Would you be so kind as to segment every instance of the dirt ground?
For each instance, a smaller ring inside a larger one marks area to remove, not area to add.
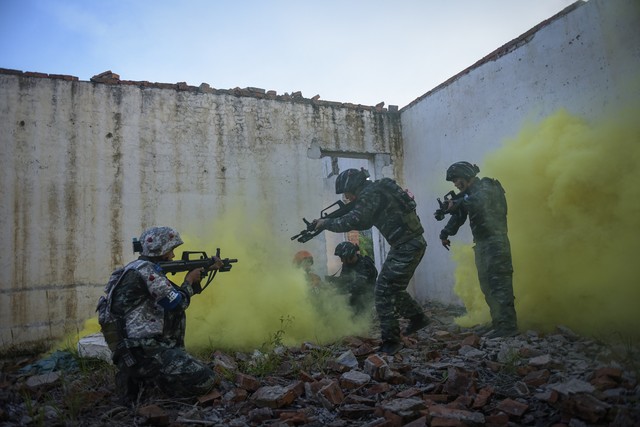
[[[393,356],[377,353],[378,339],[375,331],[368,337],[348,337],[327,347],[307,343],[295,348],[275,347],[267,351],[247,353],[217,351],[203,357],[220,375],[220,384],[208,395],[190,399],[168,399],[152,384],[147,384],[136,402],[126,406],[121,404],[114,386],[114,366],[96,359],[83,359],[72,353],[59,352],[46,356],[15,356],[1,360],[0,395],[0,426],[121,426],[146,425],[191,426],[198,425],[221,426],[305,425],[314,426],[521,426],[640,426],[640,387],[637,380],[640,366],[638,349],[630,343],[603,343],[588,337],[582,337],[561,325],[552,333],[542,334],[535,331],[524,331],[516,337],[487,339],[472,329],[464,329],[454,325],[453,318],[461,314],[461,308],[433,304],[424,308],[433,320],[426,328],[404,339],[405,348]]]

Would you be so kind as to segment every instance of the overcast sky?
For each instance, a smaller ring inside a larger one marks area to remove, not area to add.
[[[219,0],[0,0],[0,68],[73,75],[85,81],[107,69],[119,74],[121,79],[169,83],[186,82],[197,87],[204,82],[215,88],[256,87],[284,94],[300,91],[306,99],[318,95],[325,100],[371,105],[384,101],[386,105],[404,106],[493,51],[571,4],[573,0]]]

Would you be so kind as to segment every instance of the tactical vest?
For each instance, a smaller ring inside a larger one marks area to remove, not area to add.
[[[405,242],[424,233],[420,220],[416,212],[416,203],[412,194],[400,187],[393,179],[387,178],[383,178],[374,182],[374,183],[388,202],[399,208],[399,223],[387,230],[380,229],[380,230],[391,246],[397,245]]]
[[[417,206],[413,195],[409,193],[407,189],[402,189],[396,182],[396,181],[390,178],[383,178],[377,181],[379,188],[383,189],[385,194],[396,200],[404,212],[408,212],[415,211]]]
[[[108,282],[105,288],[105,295],[101,296],[97,305],[98,319],[104,337],[111,351],[115,353],[118,344],[126,338],[126,334],[124,330],[123,319],[113,314],[111,310],[113,292],[120,283],[128,271],[137,269],[143,264],[149,261],[140,260],[136,260],[123,267],[116,270],[112,273]]]

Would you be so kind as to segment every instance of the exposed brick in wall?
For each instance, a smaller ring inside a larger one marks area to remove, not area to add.
[[[253,87],[226,89],[220,89],[212,88],[208,83],[203,83],[199,86],[190,86],[186,82],[170,83],[163,83],[144,81],[121,80],[119,75],[109,70],[94,76],[89,80],[94,83],[113,85],[130,85],[145,88],[151,88],[168,89],[198,93],[227,94],[241,97],[245,97],[311,104],[323,106],[330,106],[361,110],[383,112],[398,112],[398,106],[391,105],[384,109],[385,102],[381,102],[375,106],[366,106],[361,104],[345,103],[320,100],[320,95],[305,99],[300,91],[278,95],[276,91]],[[57,79],[72,81],[79,81],[78,77],[67,75],[51,74],[36,72],[25,72],[18,70],[0,68],[0,74],[20,75],[26,77]]]

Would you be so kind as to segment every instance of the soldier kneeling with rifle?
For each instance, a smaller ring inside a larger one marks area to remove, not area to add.
[[[97,307],[99,321],[104,337],[112,352],[112,359],[118,370],[116,374],[116,387],[124,404],[135,403],[139,395],[141,382],[152,379],[166,395],[183,397],[203,395],[210,391],[218,381],[212,369],[186,352],[184,345],[186,321],[185,311],[188,307],[192,296],[202,291],[201,280],[209,272],[213,275],[217,271],[228,271],[235,260],[222,260],[217,256],[209,258],[204,257],[196,261],[173,261],[175,248],[183,244],[179,233],[171,227],[151,227],[143,232],[139,240],[134,239],[134,252],[142,253],[138,259],[113,272]],[[169,280],[165,274],[188,270],[182,285],[178,286]]]

